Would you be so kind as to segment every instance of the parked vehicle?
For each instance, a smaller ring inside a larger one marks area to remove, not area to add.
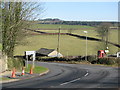
[[[106,54],[104,50],[99,50],[98,53],[98,58],[106,57]]]

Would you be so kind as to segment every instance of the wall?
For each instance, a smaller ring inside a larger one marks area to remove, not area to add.
[[[3,56],[1,50],[0,52],[0,73],[3,72],[8,69],[7,64],[7,56]]]

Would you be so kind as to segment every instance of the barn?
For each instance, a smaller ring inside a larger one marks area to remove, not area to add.
[[[40,48],[42,49],[37,50],[36,52],[36,56],[42,56],[55,57],[62,57],[64,56],[60,53],[59,53],[54,49]]]

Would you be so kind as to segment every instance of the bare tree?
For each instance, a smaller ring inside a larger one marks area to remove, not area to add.
[[[22,40],[20,40],[18,41],[19,38],[22,39],[21,35],[25,34],[23,33],[22,33],[24,28],[28,27],[29,25],[29,20],[33,20],[37,18],[36,17],[40,15],[42,10],[41,5],[41,4],[30,2],[32,3],[28,2],[1,2],[1,4],[0,8],[2,11],[2,16],[1,14],[2,22],[2,42],[3,48],[2,50],[4,53],[5,54],[9,57],[13,57],[13,54],[15,46],[17,43],[18,42]],[[39,10],[39,13],[36,12],[36,10]]]
[[[103,23],[98,27],[97,31],[103,42],[105,46],[103,47],[105,47],[104,50],[107,46],[108,48],[108,37],[110,29],[111,24],[109,23]]]

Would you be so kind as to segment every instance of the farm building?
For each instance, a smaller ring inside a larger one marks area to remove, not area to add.
[[[62,54],[57,52],[55,49],[50,49],[42,48],[36,51],[36,56],[42,56],[55,57],[63,57],[63,55]]]

